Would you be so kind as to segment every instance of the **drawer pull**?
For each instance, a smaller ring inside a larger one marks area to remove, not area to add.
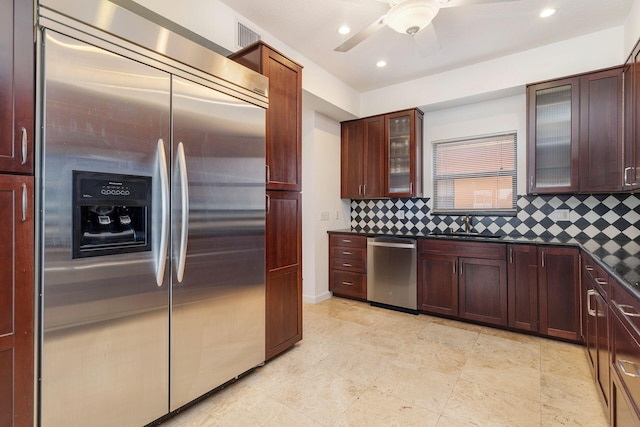
[[[353,265],[349,263],[343,263],[342,265],[345,267],[353,267]]]
[[[594,270],[594,268],[592,266],[588,265],[587,266],[586,264],[585,269],[590,272]]]
[[[596,283],[600,285],[607,285],[607,280],[600,278],[595,278]]]
[[[640,374],[638,373],[638,369],[636,364],[628,360],[622,359],[618,359],[618,365],[623,373],[628,376],[635,378],[640,378]],[[625,364],[632,366],[635,373],[627,371],[626,367],[625,369]]]
[[[347,251],[343,251],[342,254],[345,255],[353,255],[353,252]]]
[[[342,242],[345,243],[352,243],[352,240],[348,239],[342,239]]]
[[[342,284],[342,285],[349,286],[354,286],[354,283],[352,282],[343,281]]]
[[[619,304],[615,301],[612,300],[612,302],[616,308],[618,308],[620,312],[624,315],[628,317],[640,317],[640,313],[627,311],[627,309],[631,309],[635,310],[632,305],[623,304]]]
[[[595,317],[596,315],[596,311],[591,306],[591,297],[596,295],[596,291],[593,289],[591,289],[587,291],[587,309],[589,316]]]

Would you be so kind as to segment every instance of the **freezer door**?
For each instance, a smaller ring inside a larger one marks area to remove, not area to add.
[[[183,78],[173,77],[173,138],[172,225],[173,245],[172,277],[170,407],[174,410],[263,362],[265,353],[265,110]]]
[[[161,272],[167,258],[168,182],[170,123],[170,75],[132,60],[48,30],[44,35],[43,81],[44,125],[41,179],[43,200],[40,221],[43,241],[42,264],[43,289],[40,416],[42,426],[111,426],[144,425],[168,413],[169,268]],[[72,247],[73,212],[73,171],[82,171],[150,177],[151,188],[150,247],[138,252],[74,258]]]

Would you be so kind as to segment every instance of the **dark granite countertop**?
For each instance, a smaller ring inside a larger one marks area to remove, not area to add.
[[[545,237],[535,236],[478,234],[466,235],[462,233],[456,234],[436,234],[429,232],[404,233],[400,232],[394,233],[381,231],[367,230],[358,231],[358,230],[343,229],[341,230],[331,230],[327,233],[354,234],[370,237],[377,236],[411,237],[421,239],[452,239],[470,241],[477,241],[493,243],[527,244],[544,245],[575,246],[580,248],[592,256],[595,261],[620,283],[632,293],[639,302],[640,300],[640,242],[633,240],[604,240],[588,239]]]

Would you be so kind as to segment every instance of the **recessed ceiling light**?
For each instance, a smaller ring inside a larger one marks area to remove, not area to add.
[[[544,18],[552,16],[556,11],[554,8],[546,8],[541,11],[539,16],[542,18]]]
[[[351,28],[346,25],[342,25],[338,30],[339,33],[344,35],[349,34],[351,30],[349,29]]]
[[[377,67],[381,68],[386,66],[387,65],[386,61],[382,60],[379,60],[376,64]]]

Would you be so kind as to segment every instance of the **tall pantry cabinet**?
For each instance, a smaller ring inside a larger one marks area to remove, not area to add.
[[[266,116],[266,176],[267,186],[266,257],[266,360],[270,359],[289,348],[302,339],[302,307],[301,178],[301,162],[302,66],[289,59],[263,42],[259,41],[231,55],[230,58],[269,78],[269,106]]]
[[[35,82],[34,3],[29,0],[0,0],[0,126],[0,229],[0,426],[33,426],[34,400],[34,208],[33,148],[35,99]]]

